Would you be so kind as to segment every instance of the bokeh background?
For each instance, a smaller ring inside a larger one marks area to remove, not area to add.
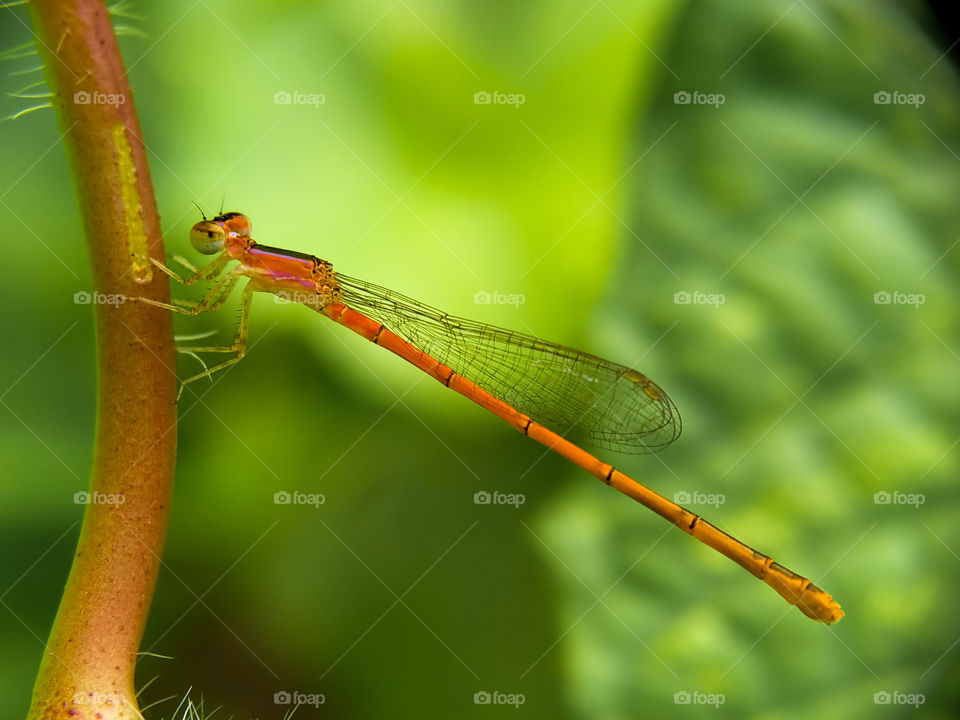
[[[958,455],[960,89],[945,35],[920,3],[820,1],[438,3],[415,0],[269,3],[176,0],[122,5],[117,22],[150,158],[169,253],[192,254],[186,236],[199,211],[240,210],[251,216],[257,240],[316,254],[344,271],[453,312],[589,350],[638,368],[669,391],[685,419],[682,438],[657,456],[601,455],[669,497],[687,492],[708,519],[827,588],[848,613],[835,627],[815,625],[739,568],[396,359],[303,308],[257,299],[248,359],[183,399],[174,516],[137,676],[148,718],[182,717],[184,694],[225,718],[283,718],[275,692],[323,695],[323,705],[300,707],[296,717],[667,717],[798,718],[957,717],[960,702]],[[0,638],[0,706],[22,717],[76,542],[83,510],[72,499],[87,483],[94,423],[95,353],[92,308],[73,301],[91,282],[74,196],[54,114],[47,109],[0,123],[3,345],[0,361]],[[32,39],[25,11],[2,10],[2,89],[14,94],[40,78],[37,58],[15,50]],[[232,333],[235,311],[177,321],[178,333]],[[278,491],[323,494],[321,507],[275,505]],[[476,505],[475,492],[522,493],[520,507]],[[513,696],[518,708],[474,704],[478,691]],[[6,96],[1,115],[13,115],[39,101]],[[196,361],[181,357],[182,376],[198,371]]]

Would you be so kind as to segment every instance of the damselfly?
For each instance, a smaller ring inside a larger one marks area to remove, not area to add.
[[[395,354],[622,493],[629,496],[751,572],[812,619],[833,624],[844,614],[832,597],[812,583],[602,461],[566,438],[568,434],[584,435],[601,447],[630,452],[653,452],[667,446],[679,436],[681,424],[676,406],[660,387],[636,370],[574,349],[482,323],[452,316],[385,288],[335,272],[331,264],[312,255],[258,244],[250,236],[251,225],[248,217],[232,211],[194,224],[190,234],[191,243],[201,254],[220,255],[202,270],[177,257],[193,273],[185,279],[155,260],[156,267],[185,286],[208,280],[214,285],[198,302],[173,305],[140,298],[144,302],[189,316],[219,308],[240,280],[247,278],[242,294],[238,332],[231,346],[183,348],[191,353],[226,352],[234,356],[185,380],[183,386],[237,363],[246,353],[248,323],[253,293],[267,292],[307,306]]]

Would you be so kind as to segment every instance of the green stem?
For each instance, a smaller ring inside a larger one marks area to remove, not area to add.
[[[101,719],[140,717],[133,685],[135,663],[158,573],[169,514],[175,458],[176,423],[175,390],[175,351],[170,314],[140,303],[96,303],[112,296],[142,296],[169,303],[169,286],[165,276],[153,272],[147,256],[163,259],[159,220],[138,120],[106,6],[101,0],[34,0],[30,5],[38,48],[43,59],[73,175],[91,259],[98,356],[98,391],[96,433],[90,492],[77,550],[39,670],[28,718]]]

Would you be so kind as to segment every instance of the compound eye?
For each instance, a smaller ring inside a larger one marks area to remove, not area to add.
[[[190,241],[194,248],[199,252],[206,255],[211,255],[222,251],[225,246],[226,238],[226,233],[224,228],[221,224],[211,221],[204,220],[195,224],[191,229],[190,234]]]

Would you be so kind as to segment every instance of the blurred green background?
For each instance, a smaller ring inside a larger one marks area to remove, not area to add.
[[[277,691],[324,695],[323,705],[301,707],[296,717],[491,717],[495,712],[542,718],[721,717],[794,718],[957,717],[960,702],[958,455],[960,108],[956,72],[926,31],[919,3],[818,1],[427,3],[410,0],[353,3],[178,1],[130,6],[121,43],[150,157],[168,252],[192,256],[186,236],[200,206],[248,213],[259,241],[317,254],[344,271],[455,313],[573,345],[639,368],[669,391],[685,419],[682,438],[657,456],[600,455],[664,494],[722,494],[722,503],[691,508],[830,591],[848,614],[834,627],[814,624],[736,566],[391,356],[305,309],[257,298],[249,357],[182,403],[175,503],[167,549],[143,647],[138,674],[142,706],[161,700],[146,716],[171,718],[186,691],[225,718],[281,718]],[[92,308],[73,302],[91,283],[74,195],[54,115],[49,109],[0,124],[3,346],[0,356],[0,533],[0,706],[22,717],[77,539],[92,447],[95,381]],[[36,56],[8,59],[0,68],[6,93],[38,80]],[[26,12],[3,9],[3,48],[31,41]],[[235,311],[177,321],[178,332],[232,331]],[[273,504],[282,490],[324,494],[320,508]],[[474,505],[482,490],[524,494],[521,507]],[[518,709],[475,705],[478,691],[524,696]],[[523,95],[523,104],[474,103],[479,92]],[[523,302],[478,304],[483,292],[522,296]],[[1,115],[12,115],[36,101],[7,97]],[[194,360],[181,358],[182,376],[198,371]]]

